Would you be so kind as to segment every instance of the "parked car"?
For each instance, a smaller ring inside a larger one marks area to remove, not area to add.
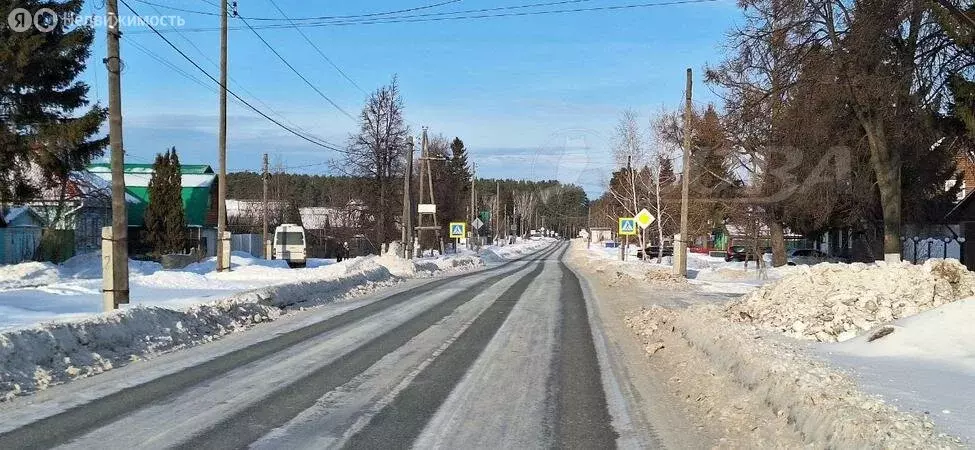
[[[754,249],[752,246],[742,245],[733,245],[728,247],[725,257],[726,262],[736,261],[740,262],[751,261],[756,261],[757,259],[754,254]],[[771,247],[765,247],[761,249],[763,254],[771,253]]]
[[[649,258],[656,258],[661,251],[660,246],[648,246],[642,250],[637,250],[637,258],[642,260],[645,251]],[[662,256],[673,256],[674,248],[670,246],[665,245],[662,250]]]
[[[827,254],[816,249],[792,249],[787,252],[787,264],[792,266],[799,265],[812,265],[822,263],[836,263],[847,262],[845,259],[836,257],[831,257]]]
[[[303,227],[293,224],[282,224],[275,229],[271,254],[273,259],[278,259],[285,260],[290,267],[305,267],[307,256],[305,234]]]

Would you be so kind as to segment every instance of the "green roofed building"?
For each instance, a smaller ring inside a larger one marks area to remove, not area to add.
[[[187,225],[191,227],[209,227],[215,225],[216,213],[210,209],[215,203],[213,196],[216,175],[209,165],[181,165],[182,181],[182,197]],[[148,189],[149,182],[153,173],[153,166],[149,164],[125,164],[124,169],[128,223],[130,227],[144,227],[144,217],[146,209],[150,201]],[[88,171],[97,176],[110,182],[112,178],[110,164],[92,164],[87,167]]]

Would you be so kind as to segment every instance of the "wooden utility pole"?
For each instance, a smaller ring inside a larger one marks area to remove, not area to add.
[[[268,153],[263,153],[262,174],[263,195],[262,210],[262,247],[265,254],[265,259],[271,259],[271,255],[267,254],[268,228],[268,192],[269,168]]]
[[[470,220],[472,229],[469,238],[468,238],[471,249],[475,249],[473,241],[475,236],[479,235],[479,230],[473,227],[473,223],[478,216],[476,205],[475,181],[476,177],[476,163],[472,163],[471,190],[471,204],[470,208],[471,212],[471,216]]]
[[[495,242],[500,235],[500,216],[499,218],[500,210],[500,182],[496,180],[496,188],[495,205],[493,217],[494,226],[493,231],[495,238],[494,240]]]
[[[432,157],[429,155],[427,130],[424,126],[422,134],[420,165],[419,198],[418,196],[419,203],[429,205],[433,205],[434,210],[418,211],[417,227],[415,228],[419,237],[423,231],[433,231],[441,253],[442,255],[444,251],[443,241],[441,237],[441,230],[437,219],[435,195],[434,196],[432,177],[432,161],[441,161],[445,158],[439,157]],[[424,217],[430,217],[429,225],[425,225]],[[427,197],[424,193],[425,189],[428,193]],[[424,175],[426,175],[426,182],[424,182]]]
[[[103,242],[103,248],[110,247],[110,261],[104,261],[108,255],[103,254],[103,309],[109,311],[117,309],[119,305],[129,303],[128,257],[127,246],[127,215],[125,199],[124,158],[121,101],[121,66],[119,41],[121,34],[117,0],[106,0],[108,21],[107,32],[107,56],[105,62],[108,73],[110,161],[112,176],[112,220],[111,233],[108,237],[108,242]],[[104,241],[107,233],[103,232],[102,237]]]
[[[689,204],[689,187],[691,163],[692,128],[692,69],[688,68],[686,72],[686,82],[684,124],[683,162],[681,215],[680,222],[680,238],[675,249],[674,271],[677,276],[687,277],[688,226]]]
[[[226,229],[226,194],[227,190],[226,173],[227,112],[227,56],[228,16],[227,1],[221,0],[221,21],[220,64],[221,68],[220,79],[218,147],[219,159],[218,186],[218,214],[217,237],[217,272],[230,270],[229,264],[224,265],[229,259],[229,255],[224,255],[225,248],[224,244]]]
[[[413,247],[412,196],[411,189],[414,146],[413,137],[408,135],[406,145],[406,167],[404,177],[404,192],[402,220],[402,231],[403,257],[408,259],[412,258]]]

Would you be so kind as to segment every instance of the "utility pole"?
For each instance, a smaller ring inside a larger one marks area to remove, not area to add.
[[[263,193],[262,212],[262,247],[265,253],[265,259],[271,259],[271,255],[267,251],[268,247],[267,243],[268,239],[268,194],[269,168],[268,153],[263,153],[262,176]]]
[[[493,230],[495,237],[495,244],[500,232],[499,228],[500,226],[500,219],[499,215],[500,211],[500,182],[496,180],[496,188],[495,205],[493,217],[494,226]]]
[[[689,199],[689,186],[691,163],[692,125],[692,69],[688,68],[686,72],[686,81],[684,125],[683,162],[681,215],[680,222],[680,238],[675,249],[674,271],[677,276],[687,277],[687,253],[688,231]]]
[[[103,254],[103,310],[108,311],[117,309],[119,304],[129,304],[129,294],[127,238],[127,215],[125,199],[124,164],[124,156],[121,103],[121,66],[119,41],[121,34],[117,0],[106,0],[108,21],[107,32],[107,56],[104,62],[108,70],[109,98],[109,119],[110,161],[112,176],[112,223],[110,235],[105,229],[102,233],[103,250],[110,246],[110,257],[107,262],[104,258],[109,255]]]
[[[475,183],[476,175],[476,163],[472,163],[471,192],[471,207],[470,205],[471,215],[470,221],[473,225],[473,223],[478,216],[477,212],[476,203]],[[472,230],[470,238],[468,239],[472,250],[474,247],[473,241],[475,236],[479,234],[479,230],[473,228],[472,224]]]
[[[418,226],[415,228],[419,237],[424,230],[434,232],[436,241],[438,242],[441,254],[444,254],[444,248],[443,241],[441,237],[441,230],[437,220],[435,194],[434,196],[432,177],[432,161],[443,161],[444,158],[430,156],[428,146],[427,128],[424,126],[422,134],[422,142],[420,162],[419,204],[432,205],[433,209],[430,209],[418,211]],[[424,217],[430,217],[430,225],[424,225]],[[429,194],[426,200],[424,193],[425,187]],[[424,182],[424,173],[426,176],[426,182]]]
[[[412,206],[412,199],[411,188],[414,144],[412,136],[408,136],[406,144],[406,168],[404,176],[404,192],[402,220],[403,224],[402,232],[403,254],[402,256],[407,259],[412,259],[413,243]]]
[[[225,255],[226,225],[226,194],[227,190],[226,171],[227,114],[227,49],[228,27],[228,15],[227,0],[221,0],[221,21],[220,64],[221,68],[220,79],[218,147],[219,158],[218,189],[217,261],[217,271],[222,272],[230,269],[230,255]]]

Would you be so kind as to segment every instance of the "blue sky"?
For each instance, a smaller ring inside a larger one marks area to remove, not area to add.
[[[652,112],[681,106],[685,68],[695,69],[695,98],[700,103],[717,100],[710,88],[700,83],[702,67],[721,61],[725,34],[741,17],[733,1],[721,0],[711,3],[660,6],[624,10],[428,22],[317,27],[303,29],[331,60],[368,93],[398,75],[406,106],[406,118],[415,131],[426,125],[431,132],[464,139],[481,176],[538,179],[554,178],[583,185],[591,195],[598,195],[612,167],[610,144],[614,126],[621,111],[630,107],[648,118]],[[216,169],[218,109],[217,87],[145,27],[122,28],[124,139],[130,162],[150,162],[155,153],[176,145],[184,162],[212,164]],[[270,115],[337,144],[344,143],[357,124],[330,105],[285,66],[247,29],[229,32],[230,88]],[[290,167],[318,164],[294,170],[305,173],[329,173],[335,154],[294,137],[242,106],[229,103],[228,162],[229,170],[259,170],[262,152]],[[356,117],[366,95],[325,62],[294,28],[258,30],[288,61],[344,110]],[[168,38],[216,77],[219,58],[219,32],[198,30],[218,27],[218,18],[126,0],[142,15],[179,15],[186,23],[181,27],[164,27]],[[334,2],[275,0],[290,17],[363,14],[432,4],[437,0]],[[91,97],[107,105],[107,81],[101,61],[105,54],[104,28],[100,28],[86,79],[92,87]],[[466,0],[419,12],[432,13],[534,3],[541,0]],[[268,0],[241,0],[237,9],[243,17],[281,17]],[[218,13],[215,0],[146,0],[152,3],[201,12]],[[533,9],[545,10],[645,3],[649,0],[584,0],[574,4]],[[203,87],[143,53],[139,45],[207,83]],[[103,0],[88,1],[85,13],[104,14]],[[281,22],[251,21],[252,26]],[[131,15],[120,3],[122,16]],[[242,23],[231,18],[231,27]]]

